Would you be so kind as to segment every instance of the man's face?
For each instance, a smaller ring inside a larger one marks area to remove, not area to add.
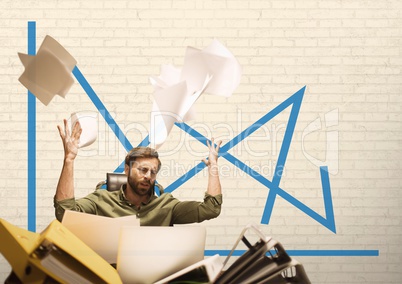
[[[134,192],[140,196],[144,196],[149,195],[152,190],[154,186],[158,169],[158,160],[155,158],[137,158],[133,163],[132,161],[131,170],[127,168],[128,174],[127,172],[128,178],[128,183]]]

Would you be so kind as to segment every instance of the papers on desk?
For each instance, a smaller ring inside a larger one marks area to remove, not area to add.
[[[123,226],[140,226],[140,222],[135,215],[115,218],[101,216],[66,210],[63,217],[62,224],[67,228],[109,263],[116,263],[117,259],[117,254],[119,242],[120,231]]]

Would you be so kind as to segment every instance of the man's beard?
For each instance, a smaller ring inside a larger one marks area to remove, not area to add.
[[[128,179],[128,183],[133,191],[135,193],[140,196],[146,196],[151,195],[152,191],[154,187],[154,183],[148,180],[139,181],[134,179],[131,174],[129,174]],[[147,189],[143,188],[139,188],[140,183],[145,183],[149,184],[149,188]]]

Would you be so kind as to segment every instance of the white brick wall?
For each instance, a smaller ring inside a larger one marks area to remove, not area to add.
[[[205,95],[197,103],[198,119],[189,124],[205,135],[209,132],[227,142],[241,131],[264,115],[302,87],[307,86],[280,187],[325,217],[320,179],[319,168],[308,160],[302,146],[310,156],[322,161],[326,160],[327,134],[335,130],[339,138],[337,149],[338,169],[330,177],[337,234],[331,232],[280,197],[277,197],[270,224],[260,226],[264,231],[284,244],[286,249],[380,250],[380,257],[294,257],[303,263],[313,283],[400,283],[402,258],[401,243],[401,130],[402,2],[394,0],[380,1],[369,0],[333,1],[274,1],[266,0],[232,1],[211,0],[187,1],[19,1],[0,1],[0,56],[1,159],[0,217],[20,227],[27,227],[27,90],[17,81],[23,69],[16,52],[27,52],[27,21],[37,21],[37,48],[47,34],[53,36],[77,59],[79,68],[133,145],[139,144],[147,133],[152,90],[148,80],[150,75],[157,75],[161,64],[172,63],[181,67],[186,46],[205,47],[215,37],[229,48],[242,65],[243,74],[240,86],[230,99]],[[55,126],[75,111],[96,109],[77,81],[65,99],[56,97],[47,107],[37,102],[37,231],[41,231],[54,218],[52,200],[62,163],[62,146]],[[269,190],[222,159],[226,175],[222,179],[225,198],[223,212],[218,219],[203,223],[208,229],[207,249],[230,249],[244,225],[250,222],[259,224]],[[90,193],[107,171],[113,171],[122,160],[125,151],[101,117],[99,140],[76,159],[76,197]],[[266,136],[266,142],[248,139],[231,150],[232,154],[251,166],[264,168],[270,180],[289,114],[288,110],[271,121],[265,131],[256,132],[256,137]],[[176,164],[187,169],[201,159],[187,149],[205,150],[176,128],[161,151],[163,162],[173,168]],[[201,173],[173,193],[180,199],[193,199],[201,197],[206,185],[205,173]],[[337,109],[339,120],[334,126],[326,126],[325,114]],[[8,263],[0,255],[0,281],[4,281],[10,270]],[[303,131],[320,117],[321,128],[302,139]],[[172,168],[159,182],[167,186],[179,176]],[[269,153],[261,158],[249,151]]]

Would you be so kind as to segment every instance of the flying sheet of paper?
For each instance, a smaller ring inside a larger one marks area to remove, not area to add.
[[[233,55],[228,49],[215,39],[209,46],[202,50],[191,47],[187,48],[180,79],[187,82],[190,90],[195,91],[200,89],[203,84],[203,79],[208,74],[212,76],[212,79],[205,91],[205,93],[227,97],[231,96],[240,83],[241,75],[241,66]]]
[[[158,77],[152,76],[150,77],[150,81],[154,88],[154,100],[151,113],[151,124],[149,138],[152,147],[158,149],[165,141],[175,121],[185,121],[194,119],[195,113],[193,109],[190,109],[182,118],[180,115],[181,102],[185,100],[188,94],[187,85],[185,82],[180,82],[181,70],[172,65],[161,65],[161,73]]]
[[[78,147],[82,148],[90,145],[96,141],[98,133],[98,113],[93,111],[84,111],[80,112],[72,113],[70,119],[71,123],[70,124],[72,129],[77,121],[80,123],[82,130]]]
[[[154,76],[150,77],[151,84],[154,86],[155,90],[157,90],[161,88],[165,88],[176,84],[180,82],[181,70],[181,69],[169,64],[170,65],[162,65],[161,68],[161,73],[158,77]]]
[[[195,118],[195,112],[193,105],[203,92],[211,79],[211,77],[207,76],[201,89],[193,93],[190,93],[187,87],[187,82],[182,81],[175,85],[155,91],[154,98],[155,99],[151,116],[151,130],[150,135],[151,147],[158,149],[166,140],[173,126],[176,121],[187,121]]]
[[[140,226],[140,222],[135,215],[113,218],[89,214],[74,211],[66,210],[62,220],[62,224],[79,238],[103,258],[110,263],[116,263],[117,259],[118,245],[121,226]]]
[[[173,126],[176,121],[186,121],[195,119],[195,111],[194,104],[203,92],[215,95],[230,97],[239,84],[241,77],[241,66],[231,52],[216,39],[209,46],[202,50],[191,47],[187,48],[185,56],[183,68],[181,70],[171,65],[162,65],[161,70],[161,74],[157,77],[150,77],[151,84],[154,86],[154,101],[151,114],[150,141],[152,147],[157,148],[161,147],[167,138]]]
[[[55,95],[58,94],[64,98],[70,89],[74,82],[71,73],[77,62],[67,51],[67,50],[54,39],[47,35],[41,45],[36,55],[29,55],[21,53],[18,53],[20,59],[25,69],[22,75],[20,76],[19,81],[45,105],[48,105]]]

